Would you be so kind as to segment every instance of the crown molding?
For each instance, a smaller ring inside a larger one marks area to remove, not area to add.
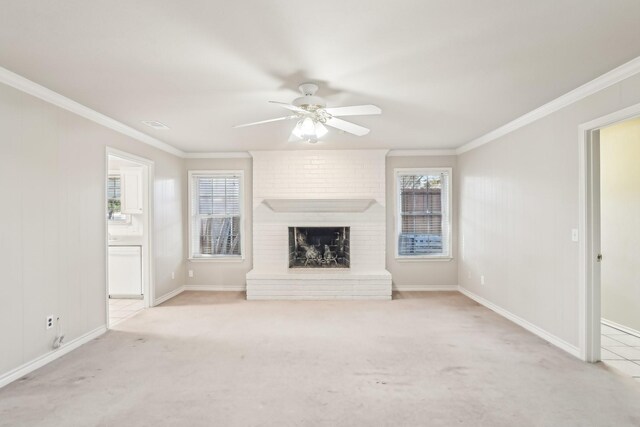
[[[250,153],[245,151],[239,152],[188,152],[184,154],[184,157],[188,159],[218,159],[241,158],[250,158],[252,157]]]
[[[640,73],[640,56],[594,79],[530,112],[523,115],[510,122],[459,147],[456,151],[458,155],[477,148],[525,126],[587,97],[637,74]]]
[[[386,155],[390,157],[435,156],[459,155],[484,145],[551,114],[617,83],[640,73],[640,56],[630,61],[537,108],[455,149],[394,150],[390,150]],[[198,159],[252,158],[251,152],[185,152],[177,148],[81,104],[0,66],[0,82],[21,91],[76,114],[153,147],[182,158]]]
[[[166,143],[135,129],[66,97],[2,67],[0,67],[0,82],[52,104],[81,116],[94,122],[128,136],[136,140],[179,157],[186,157],[184,152]]]
[[[387,157],[404,157],[427,156],[447,156],[456,155],[456,149],[424,149],[422,150],[390,150],[387,155]]]

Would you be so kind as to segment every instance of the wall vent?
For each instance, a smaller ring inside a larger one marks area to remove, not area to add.
[[[142,121],[142,123],[146,125],[155,129],[162,130],[166,130],[170,129],[168,126],[158,121],[149,120],[147,121]]]

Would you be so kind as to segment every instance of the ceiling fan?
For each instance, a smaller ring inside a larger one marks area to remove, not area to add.
[[[244,127],[273,122],[288,120],[298,120],[288,141],[305,141],[314,144],[328,132],[327,126],[358,136],[369,134],[369,129],[359,125],[337,118],[344,116],[370,115],[381,114],[381,109],[374,105],[364,105],[340,107],[327,107],[324,99],[315,95],[318,85],[311,83],[305,83],[298,86],[303,96],[293,99],[291,104],[273,101],[268,101],[293,112],[293,114],[282,117],[234,126],[234,128]]]

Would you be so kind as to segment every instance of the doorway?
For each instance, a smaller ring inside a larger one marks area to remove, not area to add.
[[[640,337],[640,333],[631,326],[640,321],[640,296],[640,270],[631,258],[638,253],[633,235],[640,234],[640,224],[637,220],[640,209],[640,189],[635,178],[640,152],[640,104],[580,125],[580,233],[580,238],[581,355],[585,361],[594,362],[601,361],[629,376],[640,377]],[[636,135],[635,148],[629,137]]]
[[[640,116],[614,124],[600,129],[599,145],[600,149],[600,242],[602,255],[600,284],[601,292],[601,360],[606,364],[630,376],[640,378],[640,265],[637,260],[638,248],[640,241],[640,170],[637,166],[640,162]]]
[[[151,305],[151,246],[150,241],[151,218],[150,187],[153,162],[118,150],[108,148],[106,155],[105,199],[106,205],[106,261],[107,327],[111,328],[138,313]]]

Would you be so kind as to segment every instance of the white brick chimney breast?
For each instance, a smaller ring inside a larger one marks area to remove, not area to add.
[[[247,275],[247,299],[321,299],[325,300],[344,299],[391,299],[391,275],[385,268],[386,233],[385,206],[385,159],[387,150],[302,150],[298,151],[251,151],[253,160],[253,269]],[[350,227],[350,268],[289,268],[288,227]]]

